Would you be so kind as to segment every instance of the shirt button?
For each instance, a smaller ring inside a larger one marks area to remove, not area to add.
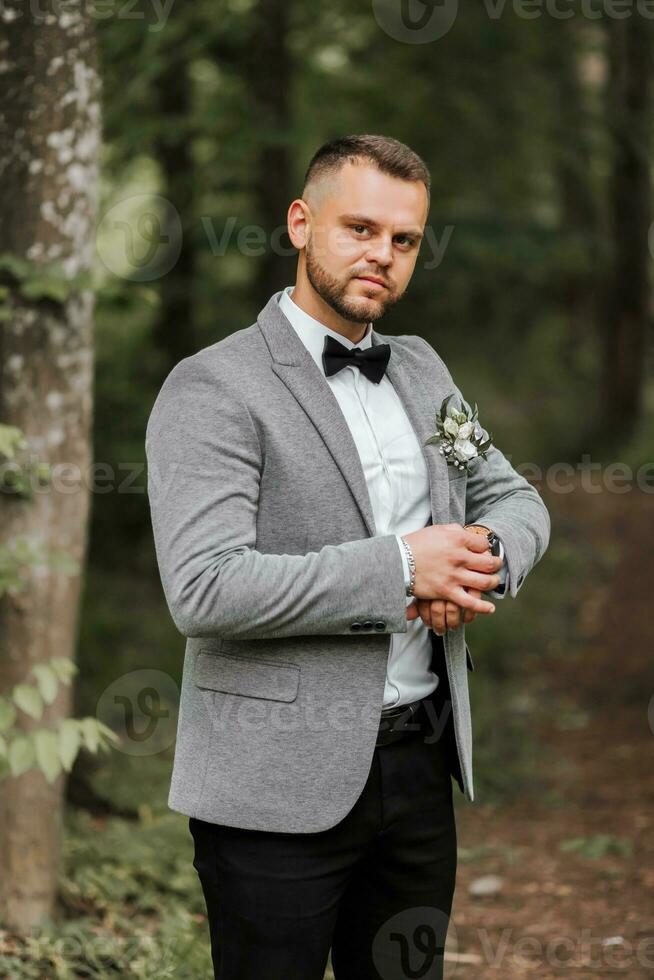
[[[386,627],[386,623],[383,621],[378,621],[374,623],[374,629],[377,631],[385,631]]]
[[[361,630],[362,626],[363,625],[359,622],[356,622],[352,623],[350,629],[356,631]]]

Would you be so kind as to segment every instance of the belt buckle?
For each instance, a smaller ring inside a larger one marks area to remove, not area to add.
[[[382,727],[384,713],[382,710],[382,719],[380,723],[380,730],[378,734],[387,735],[397,734],[395,735],[406,734],[404,726],[412,720],[419,708],[420,702],[416,704],[411,704],[402,706],[398,709],[390,709],[390,711],[395,710],[394,715],[389,712],[386,716],[386,720],[390,722],[390,727]],[[405,718],[401,728],[395,728],[393,722],[401,718]]]

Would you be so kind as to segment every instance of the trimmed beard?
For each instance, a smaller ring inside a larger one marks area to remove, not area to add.
[[[348,298],[345,294],[345,289],[337,278],[330,274],[315,258],[310,241],[306,244],[305,261],[307,277],[313,288],[324,301],[329,306],[344,319],[356,323],[366,324],[377,321],[401,298],[389,290],[386,300],[370,301],[371,306],[362,306],[361,301],[356,302]]]

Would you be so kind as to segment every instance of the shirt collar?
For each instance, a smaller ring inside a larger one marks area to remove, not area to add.
[[[367,331],[361,341],[354,343],[343,335],[326,326],[299,307],[292,299],[290,295],[295,286],[291,285],[284,288],[278,302],[281,310],[293,327],[323,374],[324,369],[322,358],[326,334],[332,336],[350,350],[355,347],[366,349],[372,345],[372,322],[368,324]]]

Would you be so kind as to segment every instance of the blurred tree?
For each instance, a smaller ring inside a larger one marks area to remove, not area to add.
[[[607,89],[607,122],[612,145],[609,202],[611,265],[608,278],[603,329],[603,371],[598,414],[598,441],[608,449],[615,449],[632,435],[642,415],[645,353],[645,346],[651,324],[649,275],[652,259],[648,239],[652,222],[651,183],[651,144],[652,72],[654,64],[654,27],[651,21],[635,14],[624,19],[605,18],[604,23],[608,33],[610,73]]]
[[[543,26],[546,30],[543,65],[545,73],[555,87],[556,98],[552,100],[548,140],[551,150],[553,173],[558,189],[559,211],[559,227],[566,243],[562,250],[563,260],[560,264],[560,283],[557,292],[568,320],[567,365],[579,374],[584,342],[593,338],[600,313],[599,287],[603,279],[604,256],[601,233],[601,195],[594,172],[593,139],[596,120],[591,95],[593,90],[584,76],[587,58],[597,57],[593,50],[599,29],[592,32],[576,18],[562,21],[547,18]]]
[[[195,223],[195,194],[196,186],[192,148],[192,90],[186,46],[173,28],[169,27],[166,36],[170,41],[162,55],[162,70],[156,86],[158,115],[163,124],[156,132],[154,149],[162,175],[161,192],[173,206],[174,212],[165,212],[179,217],[179,226],[161,228],[168,240],[181,233],[179,256],[174,266],[160,281],[160,301],[152,335],[155,348],[164,355],[163,364],[166,374],[178,361],[197,350],[196,326],[194,313],[196,252],[193,234]]]
[[[59,488],[36,493],[33,500],[3,497],[3,541],[20,537],[37,549],[65,551],[82,568],[85,556],[91,455],[93,295],[84,279],[93,261],[100,130],[99,82],[94,31],[82,2],[58,4],[52,0],[28,8],[19,0],[5,0],[0,22],[3,81],[0,91],[0,171],[3,187],[0,216],[4,308],[0,326],[0,420],[24,431],[29,448],[51,467],[66,466],[53,476]],[[10,928],[25,931],[52,915],[58,875],[63,775],[50,784],[39,771],[28,771],[4,784],[0,804],[0,917]],[[72,658],[75,651],[81,576],[46,564],[28,567],[26,589],[0,598],[0,690],[6,691],[24,679],[30,668],[56,657]],[[43,721],[52,724],[70,712],[70,690],[63,685],[56,699],[45,708]]]
[[[290,202],[294,198],[290,156],[292,149],[289,137],[293,126],[291,91],[293,76],[292,61],[288,43],[289,23],[293,13],[293,3],[289,0],[260,0],[253,11],[252,36],[246,51],[244,66],[249,84],[251,122],[257,137],[254,171],[252,176],[256,212],[261,222],[266,250],[255,266],[254,296],[259,307],[265,304],[273,292],[294,281],[297,255],[290,243],[286,229],[286,216]]]

